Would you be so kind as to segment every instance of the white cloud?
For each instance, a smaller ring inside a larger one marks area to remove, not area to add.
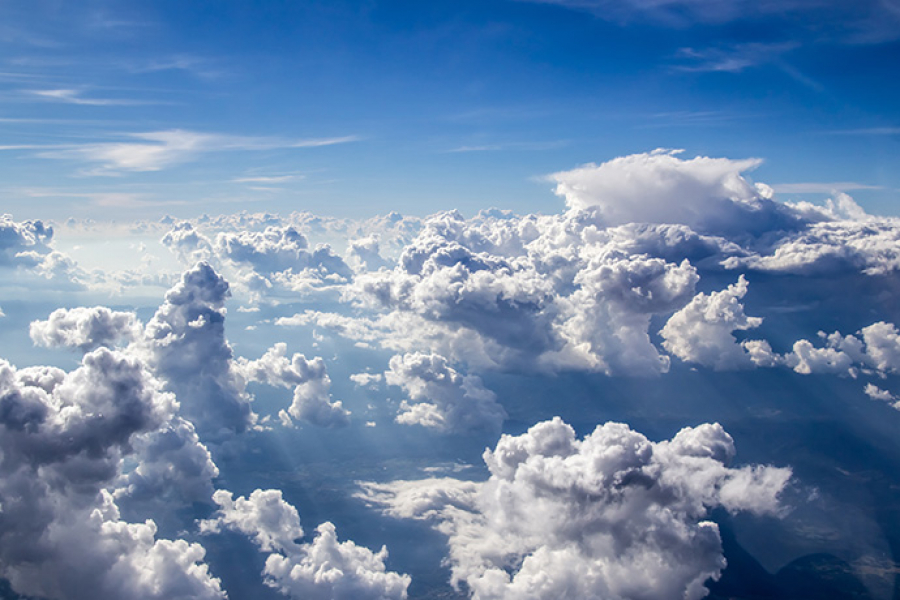
[[[588,164],[573,170],[553,174],[549,178],[557,183],[556,194],[564,198],[569,208],[598,209],[606,224],[651,223],[685,224],[699,231],[752,233],[760,228],[769,229],[780,221],[787,225],[795,219],[788,211],[772,201],[767,190],[754,186],[741,175],[762,163],[760,159],[733,160],[725,158],[696,157],[685,161],[676,155],[681,151],[659,150],[654,152],[616,158],[599,165]]]
[[[449,479],[364,485],[364,498],[397,516],[430,519],[449,539],[449,561],[454,585],[464,582],[475,600],[573,597],[606,599],[701,598],[706,595],[705,581],[719,576],[725,565],[717,525],[705,519],[709,509],[716,507],[759,514],[779,514],[782,509],[778,498],[791,476],[791,469],[762,466],[729,467],[735,453],[732,438],[716,423],[681,430],[671,441],[653,442],[622,424],[606,423],[582,440],[576,439],[573,429],[558,419],[537,424],[521,436],[504,435],[495,448],[483,454],[491,476],[481,484]]]
[[[683,59],[685,63],[675,66],[676,70],[695,72],[722,72],[737,73],[759,65],[776,61],[784,54],[798,47],[798,42],[783,42],[769,43],[751,42],[724,47],[698,49],[692,48],[681,48],[678,53],[678,58]]]
[[[302,598],[308,600],[405,599],[410,581],[409,576],[387,571],[384,564],[387,554],[386,547],[375,553],[350,541],[338,542],[333,524],[326,522],[317,527],[317,536],[309,543],[298,543],[304,534],[296,508],[284,501],[280,490],[264,490],[257,489],[247,497],[234,498],[230,492],[220,489],[213,497],[220,508],[213,518],[200,522],[200,530],[206,533],[215,533],[225,529],[238,531],[250,537],[259,546],[260,551],[269,553],[264,571],[265,583],[291,598]]]
[[[353,274],[349,266],[326,244],[320,244],[311,249],[308,239],[294,227],[289,225],[267,225],[263,231],[248,230],[255,224],[245,225],[229,224],[228,228],[236,227],[237,231],[218,231],[213,241],[188,222],[178,224],[162,238],[162,243],[167,246],[185,263],[192,264],[197,260],[213,261],[221,269],[230,275],[231,280],[249,295],[251,302],[294,297],[298,293],[327,292],[346,283]],[[204,229],[215,229],[205,224]]]
[[[574,278],[573,283],[579,287],[564,302],[564,321],[559,327],[568,344],[561,353],[563,360],[576,364],[580,361],[590,369],[611,373],[638,375],[654,375],[668,371],[669,365],[668,357],[661,356],[650,339],[648,331],[652,315],[668,313],[684,305],[692,296],[699,277],[691,264],[686,260],[679,264],[668,263],[664,260],[642,256],[626,256],[617,252],[601,251],[591,257]],[[597,248],[584,248],[583,253],[592,253]]]
[[[80,367],[69,373],[52,367],[33,367],[17,370],[0,360],[0,415],[0,497],[4,498],[0,523],[0,573],[18,593],[61,600],[85,600],[98,597],[124,597],[140,599],[225,598],[218,579],[211,576],[205,563],[203,546],[180,540],[157,539],[155,522],[133,523],[122,521],[112,491],[121,475],[123,457],[129,456],[140,462],[140,454],[135,454],[135,440],[178,423],[176,399],[165,392],[139,361],[120,352],[100,348],[85,355]]]
[[[841,181],[839,182],[812,182],[790,183],[775,184],[771,186],[776,193],[791,194],[830,194],[860,190],[866,190],[883,189],[883,186],[872,185],[854,182]]]
[[[803,339],[796,341],[791,352],[784,356],[783,361],[797,372],[805,374],[820,373],[831,373],[844,374],[856,377],[860,368],[869,373],[874,372],[882,376],[900,372],[900,332],[894,324],[880,321],[861,329],[856,335],[844,335],[838,332],[828,334],[820,331],[819,336],[826,345],[816,348],[810,341]]]
[[[383,258],[380,254],[380,240],[378,235],[371,235],[366,237],[353,240],[350,241],[347,253],[347,263],[356,271],[368,271],[377,270],[383,267],[390,267],[391,263]]]
[[[472,375],[462,375],[449,366],[444,357],[434,354],[415,353],[395,356],[390,359],[390,370],[384,373],[387,384],[402,387],[410,399],[401,403],[400,412],[396,418],[397,423],[409,425],[416,424],[442,431],[465,432],[475,429],[498,431],[506,414],[504,410],[496,401],[496,395],[484,387],[479,377]]]
[[[812,225],[805,230],[793,235],[788,235],[776,241],[772,253],[765,255],[751,255],[745,258],[734,257],[726,260],[724,264],[727,268],[747,267],[754,269],[806,274],[838,272],[843,269],[852,268],[874,275],[895,271],[900,267],[900,252],[897,245],[900,240],[900,227],[895,219],[880,219],[875,222],[829,222]]]
[[[200,263],[182,275],[181,281],[166,293],[164,302],[146,326],[144,337],[133,345],[132,351],[143,357],[155,372],[180,399],[182,413],[195,424],[204,440],[215,441],[246,430],[255,422],[256,415],[252,411],[241,377],[234,369],[233,352],[226,338],[224,329],[225,315],[224,303],[230,293],[228,283],[206,263]]]
[[[376,387],[382,380],[384,376],[380,373],[370,373],[363,372],[359,373],[349,375],[349,378],[353,383],[360,387]]]
[[[882,389],[871,383],[867,383],[863,391],[872,399],[889,403],[895,409],[900,410],[900,398],[889,391]]]
[[[54,234],[53,228],[38,220],[15,222],[10,214],[0,215],[0,268],[8,268],[14,270],[5,274],[5,283],[21,285],[30,289],[46,288],[75,290],[83,289],[90,278],[71,258],[51,247]]]
[[[34,343],[48,347],[64,347],[77,348],[86,352],[101,346],[111,347],[120,341],[128,342],[136,338],[141,333],[141,327],[134,313],[114,311],[101,306],[91,308],[81,307],[70,309],[58,309],[51,314],[46,321],[35,321],[30,324],[29,332]]]
[[[158,103],[144,100],[104,98],[97,98],[85,97],[82,90],[59,88],[61,89],[45,89],[23,90],[25,93],[40,99],[78,105],[95,106],[129,106]]]
[[[320,356],[308,360],[303,354],[295,353],[289,360],[286,355],[288,347],[283,343],[277,343],[259,359],[251,361],[242,358],[238,359],[235,368],[245,379],[273,386],[294,387],[293,402],[286,412],[295,419],[303,420],[318,426],[339,427],[348,425],[350,412],[345,409],[340,401],[332,402],[330,392],[331,380],[327,373],[324,361]]]
[[[208,261],[212,256],[212,246],[210,240],[200,233],[188,222],[181,222],[174,225],[163,237],[160,242],[171,250],[183,263],[194,264],[199,261]]]
[[[753,329],[762,324],[762,318],[747,316],[740,301],[748,291],[748,282],[742,275],[736,283],[719,292],[701,293],[694,297],[689,304],[674,314],[659,333],[664,338],[663,347],[683,361],[696,363],[719,370],[748,368],[760,363],[768,367],[774,363],[774,355],[764,342],[756,342],[752,346],[753,352],[748,350],[748,342],[739,343],[733,335],[733,331]]]

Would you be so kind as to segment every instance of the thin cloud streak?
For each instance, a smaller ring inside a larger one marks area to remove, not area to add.
[[[870,128],[865,128],[842,130],[838,130],[828,131],[827,133],[835,135],[851,135],[874,136],[896,136],[900,135],[900,127],[874,127]]]
[[[797,42],[782,42],[778,43],[755,43],[741,44],[725,48],[709,48],[703,49],[681,48],[676,56],[691,63],[674,66],[672,70],[690,72],[722,72],[737,73],[753,67],[774,61],[784,54],[798,47]]]
[[[22,90],[23,93],[42,100],[52,101],[77,105],[92,106],[131,106],[153,104],[167,104],[167,102],[129,99],[93,98],[86,98],[82,96],[83,92],[79,90],[71,89],[46,89],[42,90]]]
[[[282,176],[263,176],[243,177],[230,180],[235,183],[261,183],[265,184],[282,183],[301,180],[305,178],[303,175],[284,175]]]
[[[292,140],[272,137],[251,137],[203,133],[178,129],[125,134],[126,137],[137,141],[108,142],[81,144],[61,144],[51,145],[29,144],[0,146],[0,150],[42,150],[35,155],[40,158],[78,161],[98,165],[95,169],[85,173],[91,175],[113,175],[125,172],[141,172],[156,171],[192,160],[200,155],[220,151],[253,151],[298,148],[315,148],[359,141],[361,137],[351,136]]]
[[[793,183],[775,184],[771,186],[776,193],[813,194],[826,194],[862,190],[877,190],[884,189],[883,186],[872,185],[854,182],[801,182],[799,183]]]

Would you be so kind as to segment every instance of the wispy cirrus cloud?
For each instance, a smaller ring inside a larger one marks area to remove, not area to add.
[[[844,0],[818,0],[814,1],[796,0],[517,0],[521,2],[550,5],[590,13],[598,18],[624,25],[639,22],[649,22],[668,27],[683,29],[695,24],[712,25],[724,25],[736,22],[757,20],[763,18],[779,20],[796,39],[806,37],[811,43],[834,42],[849,44],[879,44],[892,42],[900,38],[900,7],[896,0],[861,0],[851,3]]]
[[[216,66],[214,61],[200,56],[179,54],[165,57],[151,59],[140,62],[133,62],[122,65],[127,71],[137,74],[155,73],[167,71],[179,71],[191,74],[202,79],[216,79],[227,75],[227,71],[220,67]]]
[[[684,62],[673,67],[674,70],[692,72],[726,72],[735,73],[767,63],[773,62],[789,51],[797,48],[799,44],[795,42],[781,42],[777,43],[751,43],[739,44],[728,47],[697,49],[686,47],[679,50],[676,57]]]
[[[193,160],[204,154],[225,151],[256,151],[280,149],[321,147],[357,141],[361,139],[357,136],[348,136],[324,138],[292,139],[272,137],[254,137],[207,133],[177,129],[124,134],[124,141],[77,144],[29,144],[0,146],[0,150],[40,150],[34,156],[41,158],[78,161],[93,166],[86,174],[91,175],[116,175],[126,172],[144,172],[157,171]]]
[[[462,145],[447,150],[448,153],[494,152],[499,151],[532,151],[551,150],[566,146],[569,142],[566,140],[554,140],[556,141],[536,142],[515,142],[488,144]]]
[[[246,183],[269,184],[275,184],[286,183],[305,179],[305,176],[301,175],[283,175],[279,176],[249,176],[231,179],[231,181],[235,183]]]
[[[775,184],[770,187],[777,193],[812,194],[825,194],[864,190],[874,190],[883,189],[883,186],[873,185],[854,182],[801,182],[797,183],[789,183]]]
[[[29,97],[43,100],[71,104],[89,106],[128,106],[152,104],[159,104],[164,102],[149,100],[145,100],[121,98],[99,98],[85,97],[82,90],[61,88],[63,89],[37,89],[21,90],[22,93]]]
[[[869,128],[864,128],[840,130],[834,130],[826,133],[837,135],[850,135],[873,136],[900,136],[900,127],[871,127]]]

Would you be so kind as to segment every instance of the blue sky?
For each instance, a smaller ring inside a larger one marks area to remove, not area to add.
[[[282,211],[306,210],[335,215],[374,214],[389,209],[418,215],[453,207],[472,213],[486,206],[553,213],[560,205],[542,175],[657,147],[684,148],[688,154],[766,159],[753,176],[794,199],[799,192],[847,191],[872,212],[896,215],[898,130],[897,65],[900,11],[892,2],[709,2],[499,1],[474,2],[153,2],[5,3],[1,9],[0,140],[6,209],[19,218],[91,216],[99,209],[118,218],[198,215],[224,206]]]

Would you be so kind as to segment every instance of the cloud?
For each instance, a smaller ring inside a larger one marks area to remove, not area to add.
[[[249,381],[263,383],[271,386],[294,387],[293,400],[286,413],[295,419],[306,421],[315,425],[327,427],[341,427],[348,425],[350,412],[345,409],[340,401],[332,402],[330,392],[331,381],[326,371],[324,360],[320,357],[309,360],[302,354],[296,352],[289,360],[286,355],[288,345],[278,342],[259,359],[251,361],[242,358],[238,360],[234,369]]]
[[[86,273],[67,255],[54,249],[52,243],[54,232],[53,228],[38,220],[15,222],[10,214],[0,215],[0,269],[8,269],[4,275],[4,282],[11,286],[17,285],[33,289],[47,288],[72,291],[86,288],[92,278]]]
[[[590,13],[599,18],[622,25],[646,22],[666,27],[680,29],[692,26],[725,26],[729,24],[766,19],[768,28],[776,32],[780,30],[791,33],[793,39],[805,39],[815,43],[876,44],[892,42],[898,38],[896,27],[900,17],[900,12],[892,3],[875,0],[865,0],[850,7],[839,0],[826,0],[817,2],[758,0],[627,0],[619,2],[614,0],[519,0],[527,2],[552,5]]]
[[[192,264],[201,261],[207,261],[211,259],[213,252],[210,240],[196,230],[190,223],[185,221],[176,224],[163,237],[160,242],[171,250],[183,263]]]
[[[824,222],[814,223],[799,231],[788,233],[773,240],[771,248],[725,259],[722,265],[729,269],[744,268],[809,275],[853,271],[861,271],[870,275],[878,275],[896,271],[900,266],[900,251],[897,244],[900,239],[900,219],[882,217],[872,218],[848,198],[834,202],[822,209],[812,209],[810,205],[800,203],[793,206],[796,210],[805,212],[810,217]]]
[[[431,520],[448,538],[453,585],[464,582],[475,600],[568,597],[608,599],[701,598],[708,593],[704,585],[709,578],[717,579],[725,565],[717,525],[705,519],[709,510],[716,507],[764,515],[782,512],[779,497],[791,476],[791,469],[766,466],[729,467],[735,453],[732,439],[717,423],[682,429],[673,439],[654,443],[621,423],[606,423],[580,441],[568,425],[558,418],[537,424],[520,436],[503,435],[495,448],[483,454],[491,476],[482,484],[449,479],[364,485],[363,497],[394,515]]]
[[[356,271],[370,271],[377,270],[383,267],[387,268],[391,266],[391,262],[383,258],[380,254],[380,240],[378,235],[371,235],[367,237],[351,240],[348,247],[346,263]]]
[[[867,383],[864,389],[865,394],[874,400],[883,401],[888,403],[895,409],[900,410],[900,398],[889,391],[882,389],[871,383]]]
[[[343,276],[349,276],[349,270],[340,258],[332,253],[328,246],[320,246],[310,252],[308,239],[293,227],[277,227],[271,226],[260,232],[221,233],[216,236],[215,249],[218,255],[235,263],[250,265],[259,274],[273,274],[286,271],[297,272],[308,270],[323,270]]]
[[[651,153],[638,154],[617,158],[598,165],[591,163],[573,170],[552,174],[548,178],[557,183],[555,193],[564,198],[569,208],[598,209],[606,225],[617,225],[631,223],[652,223],[685,224],[700,232],[734,232],[751,233],[755,230],[769,230],[779,225],[783,227],[793,225],[794,216],[780,205],[772,201],[768,190],[752,185],[741,174],[760,165],[761,159],[737,159],[698,157],[686,160],[678,158],[679,151],[658,150]]]
[[[0,266],[20,267],[18,266],[33,267],[38,265],[43,257],[53,251],[50,245],[53,235],[53,228],[45,225],[42,221],[30,221],[18,222],[14,221],[11,215],[5,214],[0,217]]]
[[[667,358],[660,355],[647,333],[652,316],[675,311],[691,299],[698,276],[690,262],[679,257],[679,264],[645,254],[649,251],[670,256],[684,250],[703,259],[722,250],[718,242],[703,238],[687,228],[607,229],[593,212],[573,210],[563,215],[545,217],[484,213],[468,221],[456,212],[435,214],[416,238],[404,248],[394,269],[359,273],[343,296],[361,308],[383,313],[375,320],[302,315],[298,320],[312,320],[363,340],[379,340],[384,347],[407,351],[428,350],[458,362],[518,370],[548,370],[577,369],[630,374],[657,374],[668,369]]]
[[[166,384],[182,401],[181,412],[194,423],[205,440],[216,441],[244,431],[254,423],[256,417],[250,406],[250,397],[246,394],[242,379],[234,367],[232,349],[226,338],[224,329],[225,315],[224,303],[230,293],[228,283],[206,263],[199,263],[195,267],[185,272],[179,283],[166,293],[164,302],[146,326],[144,338],[135,345],[133,351],[140,354]]]
[[[286,183],[299,180],[304,179],[304,175],[283,175],[281,176],[248,176],[237,178],[230,180],[236,183],[260,183],[265,184]]]
[[[31,323],[29,331],[32,340],[36,344],[48,347],[62,347],[77,348],[85,352],[104,346],[110,347],[121,341],[128,342],[137,337],[142,330],[134,313],[114,311],[101,306],[91,308],[81,307],[70,309],[58,309],[51,314],[46,321],[35,321]]]
[[[648,329],[653,315],[668,313],[684,305],[692,295],[699,277],[691,264],[686,260],[676,264],[640,255],[629,256],[589,246],[582,251],[590,257],[572,282],[579,287],[565,300],[564,320],[559,327],[567,343],[560,355],[567,364],[580,362],[592,370],[629,375],[654,375],[668,371],[669,365],[668,357],[661,356],[650,339]]]
[[[832,194],[860,190],[870,190],[883,189],[883,186],[872,185],[854,182],[812,182],[775,184],[771,186],[776,193],[793,194]]]
[[[178,422],[177,403],[148,372],[138,359],[102,347],[85,355],[80,367],[69,373],[52,367],[31,367],[19,370],[0,360],[0,497],[4,498],[0,524],[0,573],[17,593],[62,600],[79,600],[100,597],[124,597],[140,599],[187,598],[225,598],[218,579],[212,577],[203,561],[205,552],[202,546],[182,540],[157,539],[154,520],[134,524],[122,520],[111,490],[121,475],[122,458],[133,455],[135,440]]]
[[[134,469],[119,478],[114,496],[121,503],[125,503],[130,507],[137,506],[170,509],[174,506],[187,505],[196,502],[208,502],[213,492],[213,481],[219,474],[219,469],[215,464],[207,447],[201,442],[193,424],[178,416],[157,430],[135,436],[132,442],[135,454],[141,458]]]
[[[352,374],[348,377],[354,384],[360,387],[364,387],[375,388],[383,379],[383,375],[380,373],[370,373],[362,372],[360,373]]]
[[[741,275],[738,282],[719,292],[701,293],[696,296],[683,308],[674,314],[667,322],[660,333],[664,340],[662,345],[666,350],[684,361],[695,363],[718,370],[727,370],[753,367],[758,363],[769,367],[777,361],[765,342],[753,341],[738,342],[732,332],[758,328],[762,323],[762,318],[746,316],[740,301],[748,291],[748,281]]]
[[[297,543],[304,534],[297,509],[283,500],[281,491],[257,489],[248,496],[235,499],[226,489],[215,492],[214,500],[220,507],[213,518],[200,522],[201,532],[216,533],[224,529],[238,531],[250,537],[262,552],[269,553],[263,573],[267,585],[276,589],[286,596],[311,600],[406,599],[410,577],[387,571],[384,562],[387,557],[386,547],[375,553],[350,541],[338,542],[333,524],[328,521],[318,526],[316,537],[309,543]]]
[[[179,129],[153,131],[122,134],[125,141],[81,144],[7,147],[2,149],[39,149],[38,157],[52,159],[73,160],[95,165],[95,169],[89,174],[102,175],[113,175],[128,172],[153,172],[190,161],[204,154],[223,151],[258,151],[280,149],[319,147],[358,141],[357,136],[309,139],[291,139],[268,137],[250,137],[198,132]]]
[[[818,348],[810,340],[802,339],[795,342],[791,351],[783,356],[778,358],[778,362],[786,365],[801,374],[832,373],[857,377],[862,369],[863,374],[876,374],[882,377],[892,374],[900,373],[900,332],[894,324],[880,321],[863,328],[854,335],[845,335],[836,331],[828,335],[823,331],[818,332],[818,336],[825,344]]]
[[[298,293],[328,292],[352,278],[352,270],[326,243],[310,248],[308,239],[293,226],[268,225],[263,231],[249,231],[241,227],[237,232],[221,231],[211,240],[186,221],[176,225],[162,238],[162,243],[171,249],[183,262],[192,263],[197,260],[213,261],[222,269],[228,272],[241,289],[249,294],[251,302],[272,301],[280,297],[294,297]]]
[[[484,387],[480,378],[473,375],[462,375],[449,366],[444,357],[434,354],[415,353],[395,356],[390,359],[390,370],[384,373],[387,384],[402,387],[410,399],[402,402],[396,419],[398,423],[409,425],[415,424],[445,432],[465,432],[478,429],[498,432],[506,413],[496,401],[496,395]]]
[[[691,48],[681,48],[676,55],[685,62],[672,68],[676,70],[691,72],[722,72],[737,73],[767,63],[777,61],[782,55],[800,46],[795,42],[765,43],[754,42],[734,45],[730,47],[697,49]]]
[[[74,89],[46,89],[36,90],[23,90],[23,92],[34,97],[45,100],[78,105],[93,106],[130,106],[150,104],[157,104],[160,102],[142,100],[126,99],[98,98],[88,98],[83,96],[83,91]]]

